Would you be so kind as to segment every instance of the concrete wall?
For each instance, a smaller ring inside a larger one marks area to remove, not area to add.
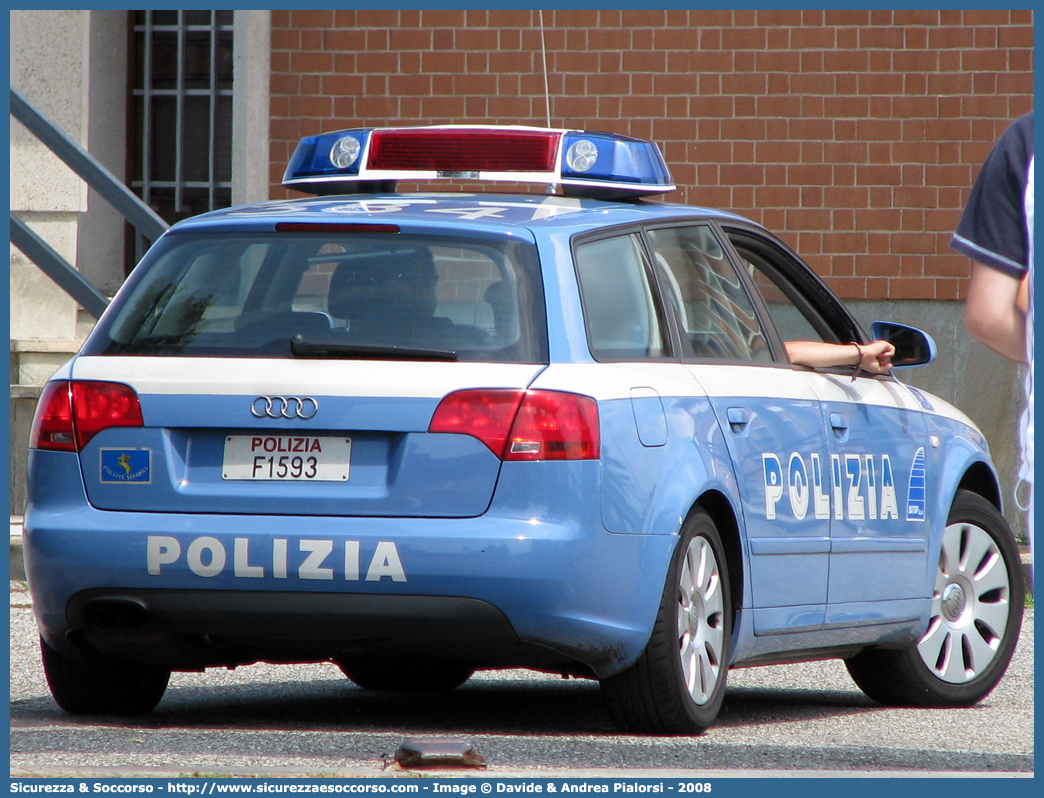
[[[122,181],[125,170],[127,76],[126,72],[127,22],[125,11],[11,11],[11,59],[12,83],[25,97]],[[58,158],[14,121],[12,124],[12,171],[11,206],[28,224],[104,293],[113,294],[123,281],[124,222],[122,216],[70,171]],[[74,304],[20,254],[12,252],[12,338],[78,338]]]
[[[271,12],[266,10],[241,10],[234,13],[233,112],[232,201],[234,205],[249,202],[267,200],[269,196],[268,172],[270,105],[270,60]]]
[[[121,181],[126,181],[127,101],[127,70],[128,24],[126,11],[94,11],[89,12],[88,90],[87,101],[88,121],[87,148],[91,155]],[[106,295],[113,295],[124,280],[125,222],[123,216],[93,190],[88,189],[87,209],[79,225],[77,268]]]
[[[85,11],[10,11],[10,57],[11,85],[83,147],[87,145],[87,58],[90,13]],[[76,263],[77,216],[86,209],[87,197],[85,184],[21,125],[12,119],[10,203],[14,212],[70,263]],[[12,245],[10,274],[11,338],[74,339],[77,326],[77,305]]]

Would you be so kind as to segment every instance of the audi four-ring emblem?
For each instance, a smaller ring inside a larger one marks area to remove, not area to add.
[[[309,397],[281,396],[259,396],[252,401],[251,408],[251,414],[258,418],[280,418],[309,420],[316,415],[318,408],[318,403],[316,399]]]

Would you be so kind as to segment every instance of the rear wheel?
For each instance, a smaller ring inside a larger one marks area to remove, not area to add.
[[[85,649],[83,659],[79,660],[63,655],[50,646],[41,638],[42,661],[49,688],[57,704],[68,713],[78,715],[113,715],[128,716],[148,713],[159,703],[166,689],[171,671],[158,665],[138,663],[108,656],[89,648]]]
[[[473,675],[474,669],[464,663],[446,662],[429,662],[414,659],[404,660],[399,659],[338,663],[342,671],[353,683],[365,689],[381,691],[412,692],[445,692],[459,687]]]
[[[858,686],[870,697],[884,704],[911,706],[966,706],[979,702],[996,686],[1010,662],[1019,634],[1023,612],[1024,594],[1020,560],[1014,538],[1001,513],[989,502],[977,494],[963,491],[957,493],[944,534],[936,574],[930,622],[921,640],[906,649],[868,649],[845,662]]]
[[[601,681],[601,688],[609,712],[616,725],[623,731],[656,734],[699,734],[715,721],[720,711],[725,690],[732,630],[732,606],[727,567],[719,534],[711,516],[699,509],[686,521],[670,569],[651,639],[637,662],[624,672]]]

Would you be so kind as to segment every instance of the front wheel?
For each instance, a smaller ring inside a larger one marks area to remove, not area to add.
[[[74,659],[58,652],[41,637],[40,641],[44,671],[53,698],[62,709],[73,715],[108,715],[129,716],[149,713],[159,703],[167,687],[171,671],[159,665],[133,662],[109,656],[89,648],[85,650],[82,659]]]
[[[1004,518],[992,504],[978,495],[963,490],[956,495],[943,536],[928,629],[916,644],[904,649],[867,649],[845,662],[857,685],[871,698],[888,705],[949,707],[973,705],[985,697],[994,688],[1008,667],[1019,635],[1023,613],[1024,593],[1020,560],[1014,538]]]
[[[682,528],[680,541],[672,561],[650,641],[636,663],[622,673],[602,680],[601,689],[610,715],[621,731],[657,734],[700,734],[717,719],[724,697],[732,630],[732,605],[727,567],[719,534],[712,518],[704,511],[696,510]]]

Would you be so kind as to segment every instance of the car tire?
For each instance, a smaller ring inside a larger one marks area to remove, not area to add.
[[[934,588],[929,628],[917,643],[902,649],[870,648],[845,661],[856,684],[871,698],[886,705],[928,707],[956,707],[976,704],[992,691],[1008,667],[1018,639],[1023,614],[1024,588],[1018,549],[1008,525],[996,507],[978,494],[960,490],[955,497],[944,533]]]
[[[601,680],[601,688],[610,716],[621,731],[650,734],[694,735],[701,733],[717,719],[724,696],[730,654],[732,627],[732,603],[727,565],[719,533],[711,516],[701,509],[693,512],[683,526],[678,546],[673,557],[650,641],[636,663],[621,673]]]
[[[158,665],[133,662],[109,656],[85,647],[82,659],[74,659],[56,651],[41,638],[42,661],[48,685],[56,703],[65,711],[74,715],[107,715],[128,716],[146,714],[156,707],[166,691],[171,671]]]
[[[360,688],[377,691],[430,693],[450,691],[464,684],[474,673],[474,669],[467,664],[452,662],[427,662],[412,659],[408,660],[387,660],[338,663],[343,673]]]

